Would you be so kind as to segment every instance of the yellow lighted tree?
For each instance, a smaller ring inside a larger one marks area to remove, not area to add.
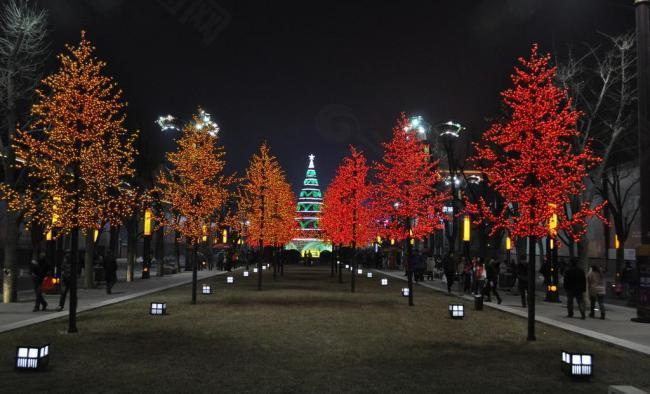
[[[262,280],[261,270],[263,250],[264,246],[280,247],[292,239],[295,226],[295,197],[283,171],[275,157],[271,155],[268,145],[265,143],[261,145],[259,153],[253,155],[246,173],[245,181],[240,190],[239,203],[239,209],[245,218],[246,228],[246,242],[250,245],[258,248],[258,289],[261,290]]]
[[[126,103],[122,101],[122,94],[111,78],[102,74],[105,63],[93,57],[94,48],[82,32],[79,46],[66,46],[67,52],[58,56],[60,63],[59,71],[43,79],[43,87],[37,90],[37,99],[30,112],[34,120],[30,130],[18,130],[15,146],[18,167],[24,167],[33,182],[33,189],[24,194],[23,208],[31,209],[32,219],[42,224],[48,231],[56,228],[58,235],[71,232],[71,270],[75,273],[78,262],[79,229],[86,230],[89,238],[93,238],[94,229],[99,229],[108,222],[119,223],[132,211],[135,194],[126,181],[133,176],[133,160],[136,153],[133,143],[138,134],[128,132],[124,126]],[[69,332],[76,332],[76,275],[71,275]],[[39,211],[34,211],[35,201],[34,196],[38,197]],[[18,202],[12,201],[9,205],[20,209]]]
[[[194,115],[193,120],[184,127],[182,136],[177,142],[177,151],[166,154],[170,165],[168,169],[162,171],[157,178],[157,196],[167,207],[167,214],[158,217],[157,221],[168,229],[177,231],[189,241],[193,250],[192,257],[193,282],[192,291],[192,303],[196,303],[196,287],[197,269],[195,255],[197,246],[212,227],[212,223],[219,217],[218,213],[227,201],[229,193],[228,188],[234,181],[234,177],[223,175],[225,163],[223,147],[217,145],[217,129],[213,122],[208,123],[199,115]]]

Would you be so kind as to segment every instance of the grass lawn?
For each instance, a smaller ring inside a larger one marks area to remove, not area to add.
[[[416,287],[414,308],[398,293],[404,282],[391,279],[389,287],[379,287],[379,277],[357,279],[357,293],[350,295],[349,284],[340,285],[329,274],[329,268],[308,268],[292,266],[274,282],[266,270],[264,291],[256,291],[256,279],[242,277],[241,271],[235,274],[235,285],[226,285],[224,276],[205,281],[214,285],[215,293],[209,296],[198,295],[198,305],[190,305],[190,286],[184,286],[134,300],[80,314],[77,335],[64,334],[67,320],[60,319],[0,335],[2,391],[15,393],[60,392],[231,392],[461,392],[496,393],[605,392],[608,384],[630,384],[650,390],[650,358],[539,324],[536,343],[525,341],[526,323],[524,319],[488,308],[476,313],[467,303],[465,320],[448,319],[447,304],[458,299]],[[44,373],[17,373],[12,369],[15,345],[51,343],[50,367]],[[560,372],[561,349],[591,352],[595,358],[595,375],[591,382],[573,382]],[[148,316],[149,302],[167,301],[169,316]]]

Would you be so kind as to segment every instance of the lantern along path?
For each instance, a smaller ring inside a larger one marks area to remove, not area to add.
[[[627,349],[650,355],[650,334],[648,330],[648,325],[630,321],[631,317],[636,317],[636,309],[617,305],[605,304],[606,314],[606,320],[599,319],[600,313],[596,310],[596,318],[589,318],[589,302],[586,303],[587,319],[581,320],[577,304],[574,304],[574,318],[568,318],[566,299],[562,291],[560,296],[562,303],[543,302],[544,294],[538,291],[536,295],[536,321],[553,326],[598,340]],[[497,304],[495,297],[492,297],[492,302],[484,302],[484,307],[490,307],[522,317],[527,319],[527,309],[521,307],[521,296],[511,294],[508,290],[497,289],[503,300],[501,305]],[[432,281],[427,280],[418,282],[420,286],[447,293],[446,284],[437,278]],[[388,276],[405,281],[404,271],[386,271],[376,270]],[[470,295],[462,295],[458,293],[458,283],[454,283],[452,295],[473,302],[474,298]],[[414,292],[418,292],[417,287]]]
[[[153,271],[150,279],[140,280],[140,273],[136,273],[136,280],[132,282],[123,282],[124,272],[118,273],[119,280],[113,288],[112,294],[107,294],[104,285],[92,289],[78,288],[78,302],[77,313],[82,312],[117,303],[175,287],[191,283],[192,279],[192,271],[187,271],[158,278]],[[56,311],[59,300],[59,294],[48,295],[43,294],[48,304],[46,311],[32,312],[35,298],[33,292],[22,291],[19,295],[19,303],[0,304],[0,333],[58,318],[68,316],[69,294],[66,300],[65,309],[60,312]],[[203,270],[198,272],[198,280],[225,274],[225,271],[215,271]]]

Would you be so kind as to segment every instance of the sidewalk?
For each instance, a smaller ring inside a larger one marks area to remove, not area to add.
[[[138,278],[133,282],[118,281],[113,288],[112,294],[106,294],[105,288],[103,284],[96,288],[90,289],[78,288],[78,302],[77,313],[128,300],[156,292],[190,283],[192,279],[192,272],[180,272],[182,273],[159,277],[153,276],[149,279],[143,280]],[[0,304],[0,333],[38,323],[62,317],[68,316],[69,296],[68,294],[64,311],[56,312],[59,299],[59,295],[44,295],[49,307],[46,311],[32,312],[35,298],[33,292],[21,291],[18,303]],[[197,272],[199,281],[209,277],[224,274],[226,271],[212,271],[205,270]]]
[[[587,317],[584,321],[579,318],[580,314],[575,305],[575,318],[567,318],[566,297],[561,297],[562,303],[551,303],[543,301],[543,294],[536,292],[536,321],[553,326],[630,350],[650,355],[650,325],[646,324],[631,322],[631,318],[636,316],[636,309],[628,307],[606,304],[606,320],[594,319]],[[521,299],[519,295],[514,295],[507,291],[498,291],[503,299],[502,305],[498,305],[494,296],[491,303],[485,302],[484,306],[489,307],[527,318],[527,309],[521,307]],[[427,280],[419,283],[420,287],[424,287],[445,293],[447,293],[446,284],[435,278],[432,282]],[[406,281],[403,271],[391,271],[375,270],[389,277]],[[458,294],[458,284],[454,283],[452,291],[453,295],[473,303],[473,296]],[[417,303],[417,287],[414,291],[416,305]],[[599,311],[595,314],[599,318]],[[589,306],[587,304],[587,316]]]

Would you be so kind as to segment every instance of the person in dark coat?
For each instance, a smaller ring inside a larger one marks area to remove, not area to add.
[[[47,275],[48,269],[47,263],[44,254],[40,254],[37,262],[33,260],[30,265],[31,276],[33,283],[34,290],[36,299],[35,300],[35,304],[33,312],[39,311],[41,306],[43,311],[45,311],[47,307],[47,303],[44,298],[42,292],[42,285],[43,281]]]
[[[578,307],[581,314],[581,318],[585,320],[585,306],[583,298],[583,294],[586,290],[586,279],[584,270],[578,267],[576,259],[572,259],[570,263],[570,268],[566,270],[564,277],[564,286],[567,296],[567,301],[568,317],[573,317],[573,305],[574,299],[577,301]]]
[[[491,302],[491,294],[493,293],[497,299],[498,304],[502,304],[502,300],[497,290],[498,276],[500,268],[500,263],[492,259],[486,267],[486,279],[485,294],[487,297],[487,302]]]
[[[518,289],[521,296],[521,301],[522,307],[527,308],[527,300],[526,295],[527,297],[528,281],[528,265],[526,260],[522,258],[519,262],[517,266],[517,277]]]
[[[450,252],[443,260],[442,265],[443,271],[447,282],[447,286],[448,294],[451,294],[451,290],[455,279],[456,273],[456,263],[453,252]]]
[[[113,251],[109,251],[103,261],[103,265],[106,283],[106,293],[111,295],[113,285],[116,283],[117,279],[116,270],[117,272],[117,264],[116,259],[112,252]]]
[[[71,259],[72,257],[69,251],[65,253],[61,266],[61,272],[60,276],[61,280],[60,294],[59,305],[57,309],[59,311],[63,310],[66,298],[69,291],[69,288],[72,276],[73,275],[71,267]]]

